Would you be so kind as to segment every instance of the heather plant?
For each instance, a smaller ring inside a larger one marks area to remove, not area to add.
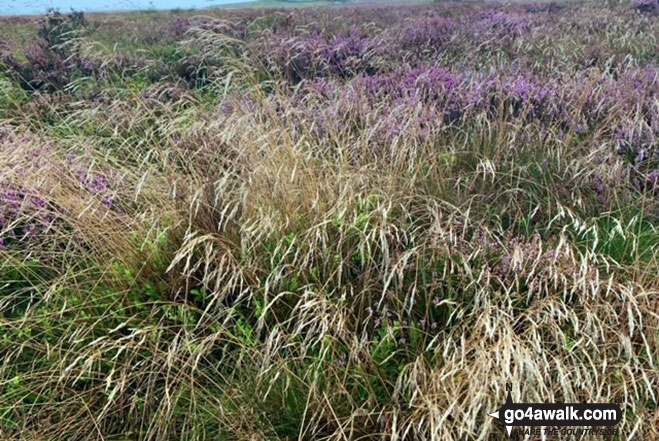
[[[53,10],[41,20],[38,31],[38,40],[24,51],[25,62],[18,61],[11,52],[5,49],[0,58],[0,66],[24,88],[30,90],[40,89],[53,90],[61,89],[73,80],[75,76],[92,74],[95,66],[90,60],[73,52],[70,42],[87,25],[82,12],[74,12],[65,16]]]
[[[68,15],[63,15],[57,11],[53,10],[45,16],[38,30],[38,34],[45,42],[48,46],[56,50],[61,45],[71,38],[71,34],[84,28],[87,24],[83,12],[73,12]]]
[[[659,436],[657,401],[659,350],[659,202],[659,89],[656,14],[631,4],[560,3],[509,4],[444,3],[386,7],[370,5],[275,10],[254,8],[13,19],[1,19],[0,118],[0,438],[20,440],[397,439],[442,441],[504,439],[505,429],[487,415],[505,401],[505,383],[512,383],[515,402],[611,402],[618,398],[625,414],[613,439],[652,440]],[[22,32],[40,40],[34,47]]]
[[[438,52],[450,41],[457,28],[456,23],[451,19],[435,14],[427,14],[420,19],[416,19],[406,24],[401,33],[400,40],[400,45],[402,49],[406,50]]]

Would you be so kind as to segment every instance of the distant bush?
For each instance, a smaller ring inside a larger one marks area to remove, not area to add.
[[[57,50],[58,46],[64,43],[70,39],[72,35],[86,27],[87,23],[83,12],[73,12],[67,15],[62,14],[57,11],[51,10],[42,20],[38,30],[38,34],[52,50]]]
[[[38,30],[39,40],[22,53],[26,61],[22,62],[17,59],[15,55],[8,50],[3,51],[0,55],[0,70],[13,78],[26,90],[45,90],[50,91],[62,89],[75,77],[88,75],[95,70],[91,60],[78,55],[68,43],[82,32],[86,26],[86,21],[82,12],[74,12],[66,16],[56,11],[52,11],[41,20]]]

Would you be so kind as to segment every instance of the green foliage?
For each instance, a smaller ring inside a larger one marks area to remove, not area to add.
[[[632,265],[639,263],[647,264],[656,259],[657,251],[659,244],[659,233],[656,228],[656,223],[644,218],[640,214],[630,217],[623,215],[621,216],[605,216],[599,219],[581,235],[583,242],[585,246],[601,254],[609,257],[619,264]]]

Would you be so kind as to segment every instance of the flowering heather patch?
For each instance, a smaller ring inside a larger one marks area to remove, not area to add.
[[[529,19],[524,15],[517,13],[508,13],[491,10],[484,14],[482,19],[479,20],[475,25],[476,32],[489,32],[497,36],[502,36],[507,34],[514,35],[520,35],[531,30],[533,27]]]
[[[462,441],[505,438],[505,429],[487,415],[505,401],[505,383],[513,383],[514,402],[619,402],[624,411],[615,439],[652,440],[659,437],[659,59],[659,19],[652,2],[636,3],[442,3],[391,7],[369,4],[279,10],[251,8],[0,19],[0,354],[0,438],[56,441],[125,439],[150,441],[335,439]]]
[[[28,152],[21,148],[21,144],[33,142],[33,138],[29,133],[21,138],[10,132],[3,130],[0,134],[0,151],[4,157],[3,165],[5,172],[0,177],[0,245],[4,249],[12,242],[18,241],[23,242],[36,239],[36,236],[43,236],[53,224],[54,218],[49,210],[47,201],[29,186],[17,184],[7,180],[7,175],[11,174],[16,164],[11,162],[11,158],[18,154],[23,155],[28,153],[31,164],[31,169],[19,169],[18,174],[24,176],[29,174],[36,168],[43,166],[49,146],[40,146]]]
[[[2,232],[0,239],[0,246],[5,249],[8,241],[15,240],[25,241],[32,238],[40,233],[46,233],[53,220],[46,210],[47,206],[46,201],[42,198],[35,195],[31,195],[27,192],[20,189],[5,186],[0,191],[0,228]]]
[[[69,155],[68,160],[63,160],[53,144],[45,142],[29,132],[19,136],[9,127],[0,126],[0,151],[3,157],[2,162],[3,172],[0,176],[0,237],[3,249],[9,250],[37,248],[55,239],[61,230],[70,230],[72,213],[85,209],[89,216],[106,215],[114,209],[117,214],[121,214],[114,202],[121,179],[115,169],[108,173],[101,173],[95,170],[88,154]],[[71,191],[75,192],[75,196],[67,195]],[[87,215],[73,222],[88,218]],[[72,237],[77,241],[82,237]]]
[[[270,61],[272,69],[283,69],[282,74],[292,82],[324,76],[351,77],[360,72],[373,71],[372,59],[376,44],[370,39],[360,36],[356,29],[351,29],[346,32],[328,37],[316,32],[291,38],[287,36],[273,35],[271,40],[268,44],[269,48],[274,51]]]
[[[399,41],[400,47],[404,50],[422,51],[427,50],[438,51],[444,45],[450,41],[458,27],[455,21],[437,14],[431,13],[426,13],[419,19],[415,19],[408,22],[402,30]]]

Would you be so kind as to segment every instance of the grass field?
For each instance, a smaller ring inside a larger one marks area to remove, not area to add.
[[[456,3],[379,7],[370,4],[296,9],[257,8],[0,18],[0,440],[66,441],[75,440],[420,440],[449,441],[506,439],[505,427],[487,415],[505,403],[505,383],[512,383],[514,402],[620,402],[624,413],[615,436],[583,439],[659,440],[659,4],[654,0],[633,3],[601,2],[512,4]]]

